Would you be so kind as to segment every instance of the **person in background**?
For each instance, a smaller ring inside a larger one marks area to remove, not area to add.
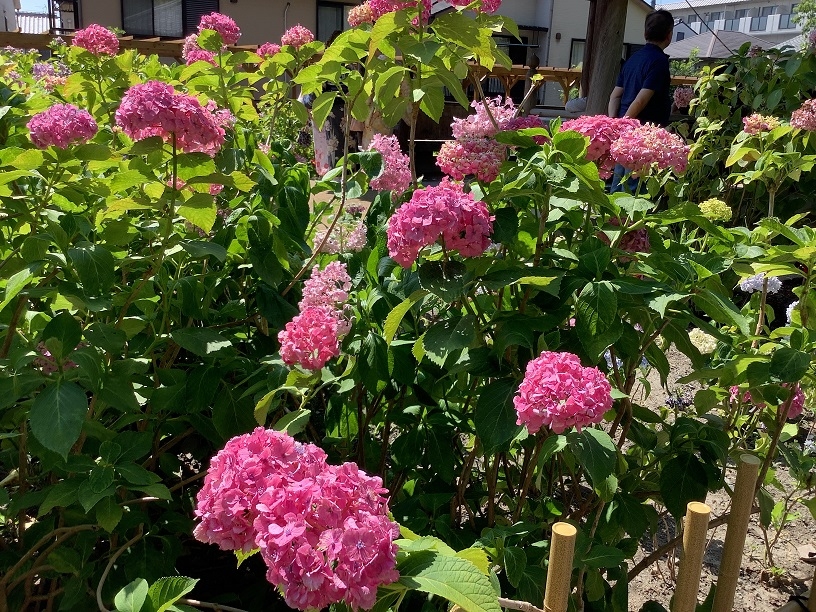
[[[608,114],[612,117],[629,117],[638,119],[642,123],[651,123],[665,127],[669,122],[671,108],[670,89],[671,75],[669,65],[669,58],[663,51],[671,42],[673,33],[674,19],[671,13],[665,10],[658,10],[651,13],[646,17],[644,34],[646,45],[630,57],[623,66],[614,89],[609,97]],[[621,180],[626,171],[621,166],[616,166],[611,191],[622,191]]]

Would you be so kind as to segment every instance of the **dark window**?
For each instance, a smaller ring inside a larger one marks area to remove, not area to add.
[[[679,31],[676,36],[676,41],[680,41],[684,39],[685,37],[685,32]]]
[[[317,39],[326,43],[332,36],[336,32],[340,32],[349,29],[348,18],[348,13],[355,5],[333,2],[319,1],[317,5]]]
[[[219,0],[122,0],[123,28],[127,34],[138,36],[156,36],[180,38],[196,31],[201,17],[205,15],[219,10]]]
[[[572,39],[571,44],[569,64],[569,68],[575,68],[582,64],[584,58],[586,39]]]

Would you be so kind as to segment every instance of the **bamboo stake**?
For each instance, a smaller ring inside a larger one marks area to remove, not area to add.
[[[809,612],[816,612],[816,596],[809,596],[814,590],[813,585],[816,584],[816,570],[814,570],[814,576],[812,580],[811,588],[808,594],[808,608]]]
[[[732,503],[723,549],[712,612],[732,612],[745,542],[754,499],[756,481],[761,463],[760,459],[752,455],[745,454],[740,457]]]
[[[683,557],[680,565],[677,585],[672,608],[672,612],[695,612],[698,598],[698,592],[707,537],[708,521],[711,510],[706,504],[698,502],[688,502],[685,520],[683,543]]]
[[[560,522],[553,525],[544,603],[544,612],[566,612],[568,605],[571,586],[571,579],[573,564],[574,551],[577,529],[571,524]]]

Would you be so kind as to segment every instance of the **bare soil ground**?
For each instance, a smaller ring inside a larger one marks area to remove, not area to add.
[[[785,604],[793,594],[801,594],[809,588],[814,569],[800,560],[796,547],[807,544],[816,545],[816,523],[803,505],[799,504],[792,509],[801,516],[786,526],[773,551],[775,567],[771,568],[765,559],[765,545],[758,513],[752,516],[744,549],[742,567],[733,612],[758,612],[773,611]],[[661,560],[642,571],[630,584],[629,609],[634,612],[639,610],[646,601],[655,600],[667,608],[674,592],[677,573],[677,556],[667,554]],[[700,603],[704,600],[717,577],[726,530],[725,524],[709,531],[709,540],[705,557],[699,593]],[[661,523],[658,533],[642,542],[635,563],[676,536],[674,523],[670,517]],[[682,355],[672,349],[669,358],[672,368],[670,390],[682,389],[675,381],[691,372],[691,365]],[[712,519],[727,513],[730,505],[730,498],[725,490],[708,494],[706,502],[712,509]],[[653,373],[649,376],[652,392],[645,404],[652,409],[665,405],[666,394],[660,386],[658,376]],[[784,465],[777,464],[778,477],[787,488],[793,484]],[[807,431],[811,426],[813,418],[812,406],[800,424],[800,430]],[[730,470],[727,479],[732,487],[736,472]],[[779,498],[779,492],[774,492],[775,497]]]

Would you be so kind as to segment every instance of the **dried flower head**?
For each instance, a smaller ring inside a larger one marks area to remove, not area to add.
[[[799,109],[793,111],[790,122],[792,127],[810,131],[816,131],[816,99],[811,99],[805,101]]]
[[[748,134],[755,135],[765,132],[769,132],[780,125],[780,121],[776,117],[756,113],[751,115],[743,118],[743,131]]]
[[[371,6],[368,1],[367,1],[350,9],[348,16],[348,22],[350,26],[355,27],[367,23],[369,24],[374,22],[374,18]]]
[[[690,87],[679,87],[674,90],[673,98],[675,106],[679,109],[688,108],[694,96],[694,90]]]

